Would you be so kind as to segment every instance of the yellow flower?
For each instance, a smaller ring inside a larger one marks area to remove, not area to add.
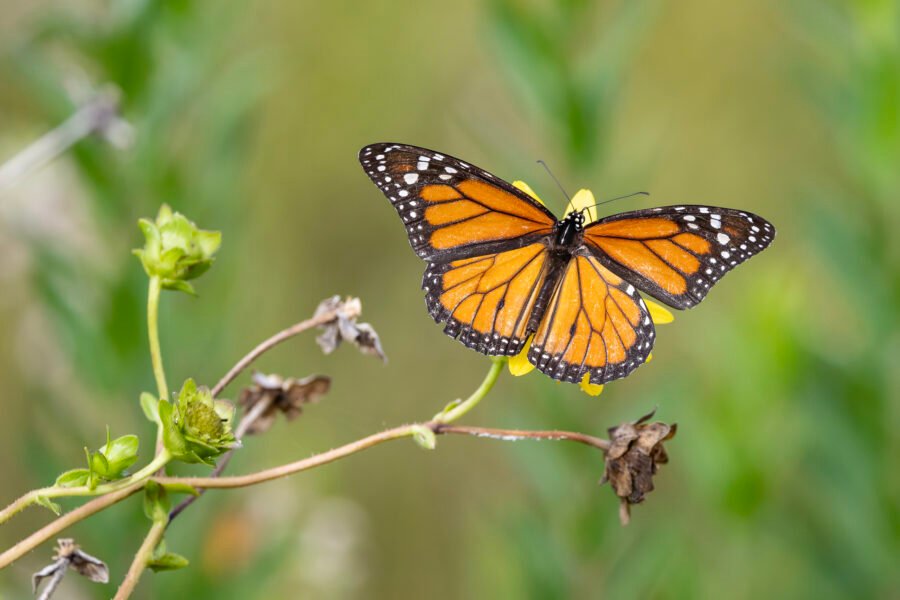
[[[644,299],[651,317],[655,325],[666,324],[672,323],[674,320],[674,315],[666,308],[652,301]]]
[[[527,374],[532,371],[535,367],[527,358],[528,349],[530,348],[533,337],[532,334],[526,341],[522,349],[518,354],[511,357],[508,362],[508,371],[514,376],[522,376]]]
[[[597,219],[596,202],[593,193],[586,189],[579,189],[571,199],[566,210],[566,215],[579,210],[586,210],[586,220],[589,224]],[[522,376],[527,374],[535,368],[529,361],[527,356],[533,337],[529,336],[520,353],[509,358],[508,365],[509,372],[514,376]],[[670,311],[655,302],[645,299],[649,313],[655,325],[667,324],[673,322],[674,316]],[[604,389],[603,385],[590,383],[589,374],[585,374],[578,386],[587,394],[593,396],[599,396]],[[524,192],[540,203],[544,204],[537,194],[533,191],[527,183],[518,180],[513,182],[513,186]],[[646,362],[650,362],[652,358],[652,353],[647,356]]]

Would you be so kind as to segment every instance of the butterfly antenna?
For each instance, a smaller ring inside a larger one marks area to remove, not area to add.
[[[638,195],[642,195],[649,196],[649,192],[641,191],[620,196],[599,202],[587,207],[583,210],[612,202],[618,200],[624,199]]]
[[[542,166],[557,185],[564,195],[566,197],[567,201],[571,201],[571,197],[569,195],[565,190],[560,182],[555,176],[546,163],[542,160],[535,161]]]

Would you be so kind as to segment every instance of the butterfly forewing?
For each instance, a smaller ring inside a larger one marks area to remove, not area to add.
[[[429,312],[437,322],[446,322],[445,332],[471,348],[488,355],[514,355],[520,351],[529,334],[529,321],[536,308],[537,299],[549,271],[550,263],[547,248],[543,243],[536,243],[517,249],[444,263],[431,263],[426,271],[423,280]]]
[[[676,308],[685,309],[696,305],[706,296],[709,290],[726,272],[766,248],[774,239],[775,229],[763,218],[748,212],[707,206],[686,205],[655,208],[618,214],[603,219],[587,227],[584,232],[584,244],[605,266],[643,291]]]
[[[365,147],[360,151],[359,159],[366,173],[389,199],[402,219],[412,247],[420,257],[434,263],[441,263],[523,247],[551,234],[556,219],[547,209],[524,193],[489,173],[453,157],[422,148],[399,144],[382,143]]]
[[[599,260],[588,252],[582,252],[569,260],[552,296],[535,335],[528,357],[537,368],[557,380],[579,382],[588,373],[591,383],[601,384],[627,375],[645,361],[651,350],[655,333],[653,323],[645,304],[633,286],[603,266]]]

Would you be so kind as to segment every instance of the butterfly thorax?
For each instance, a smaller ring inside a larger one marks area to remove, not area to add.
[[[561,253],[566,252],[570,252],[580,243],[582,235],[584,220],[584,214],[579,211],[569,214],[555,224],[553,250]]]

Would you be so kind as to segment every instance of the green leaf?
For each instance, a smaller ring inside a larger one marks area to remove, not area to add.
[[[171,208],[167,203],[163,203],[160,207],[156,218],[156,222],[161,226],[165,225],[172,221],[173,216],[173,212]]]
[[[127,434],[109,442],[100,449],[100,453],[105,457],[108,463],[105,477],[111,479],[119,478],[126,469],[136,462],[138,458],[139,440],[137,436],[132,434]]]
[[[167,520],[171,506],[166,489],[162,486],[151,480],[145,485],[144,506],[145,515],[154,522],[163,521]]]
[[[198,230],[195,235],[195,240],[199,247],[203,256],[209,257],[216,253],[221,246],[222,236],[221,232],[217,231],[208,231]]]
[[[167,552],[159,556],[155,556],[147,562],[147,567],[151,569],[155,572],[176,570],[187,567],[189,563],[188,559],[183,556],[176,553]]]
[[[175,407],[165,399],[158,402],[158,412],[163,432],[162,438],[164,446],[172,456],[181,460],[187,451],[186,442],[174,418]]]
[[[82,468],[67,471],[58,476],[55,482],[55,486],[68,488],[71,487],[77,487],[86,485],[87,481],[91,474],[90,470]]]
[[[159,424],[159,420],[158,399],[153,395],[147,392],[143,392],[140,396],[140,405],[147,419],[152,422]]]
[[[178,395],[178,405],[179,411],[183,414],[185,413],[189,404],[194,401],[194,398],[197,394],[197,386],[193,378],[188,378],[184,383]]]
[[[209,258],[208,260],[182,261],[182,265],[185,267],[181,273],[181,277],[186,280],[194,279],[197,278],[207,271],[212,266],[213,260]]]
[[[91,471],[102,477],[106,478],[110,472],[110,464],[106,457],[100,452],[91,452],[89,455],[89,467]]]
[[[163,289],[175,291],[180,291],[192,296],[198,296],[193,286],[189,282],[178,280],[168,280],[163,280],[162,285]]]
[[[45,496],[38,496],[35,500],[36,503],[47,508],[53,512],[58,516],[61,514],[61,507],[57,503],[53,502]]]
[[[213,406],[215,412],[223,423],[232,423],[235,413],[235,405],[231,402],[227,400],[215,400]]]
[[[154,223],[146,219],[140,219],[137,223],[145,238],[145,246],[144,251],[149,252],[153,249],[158,250],[161,243],[159,230]],[[158,252],[154,253],[158,255]]]

